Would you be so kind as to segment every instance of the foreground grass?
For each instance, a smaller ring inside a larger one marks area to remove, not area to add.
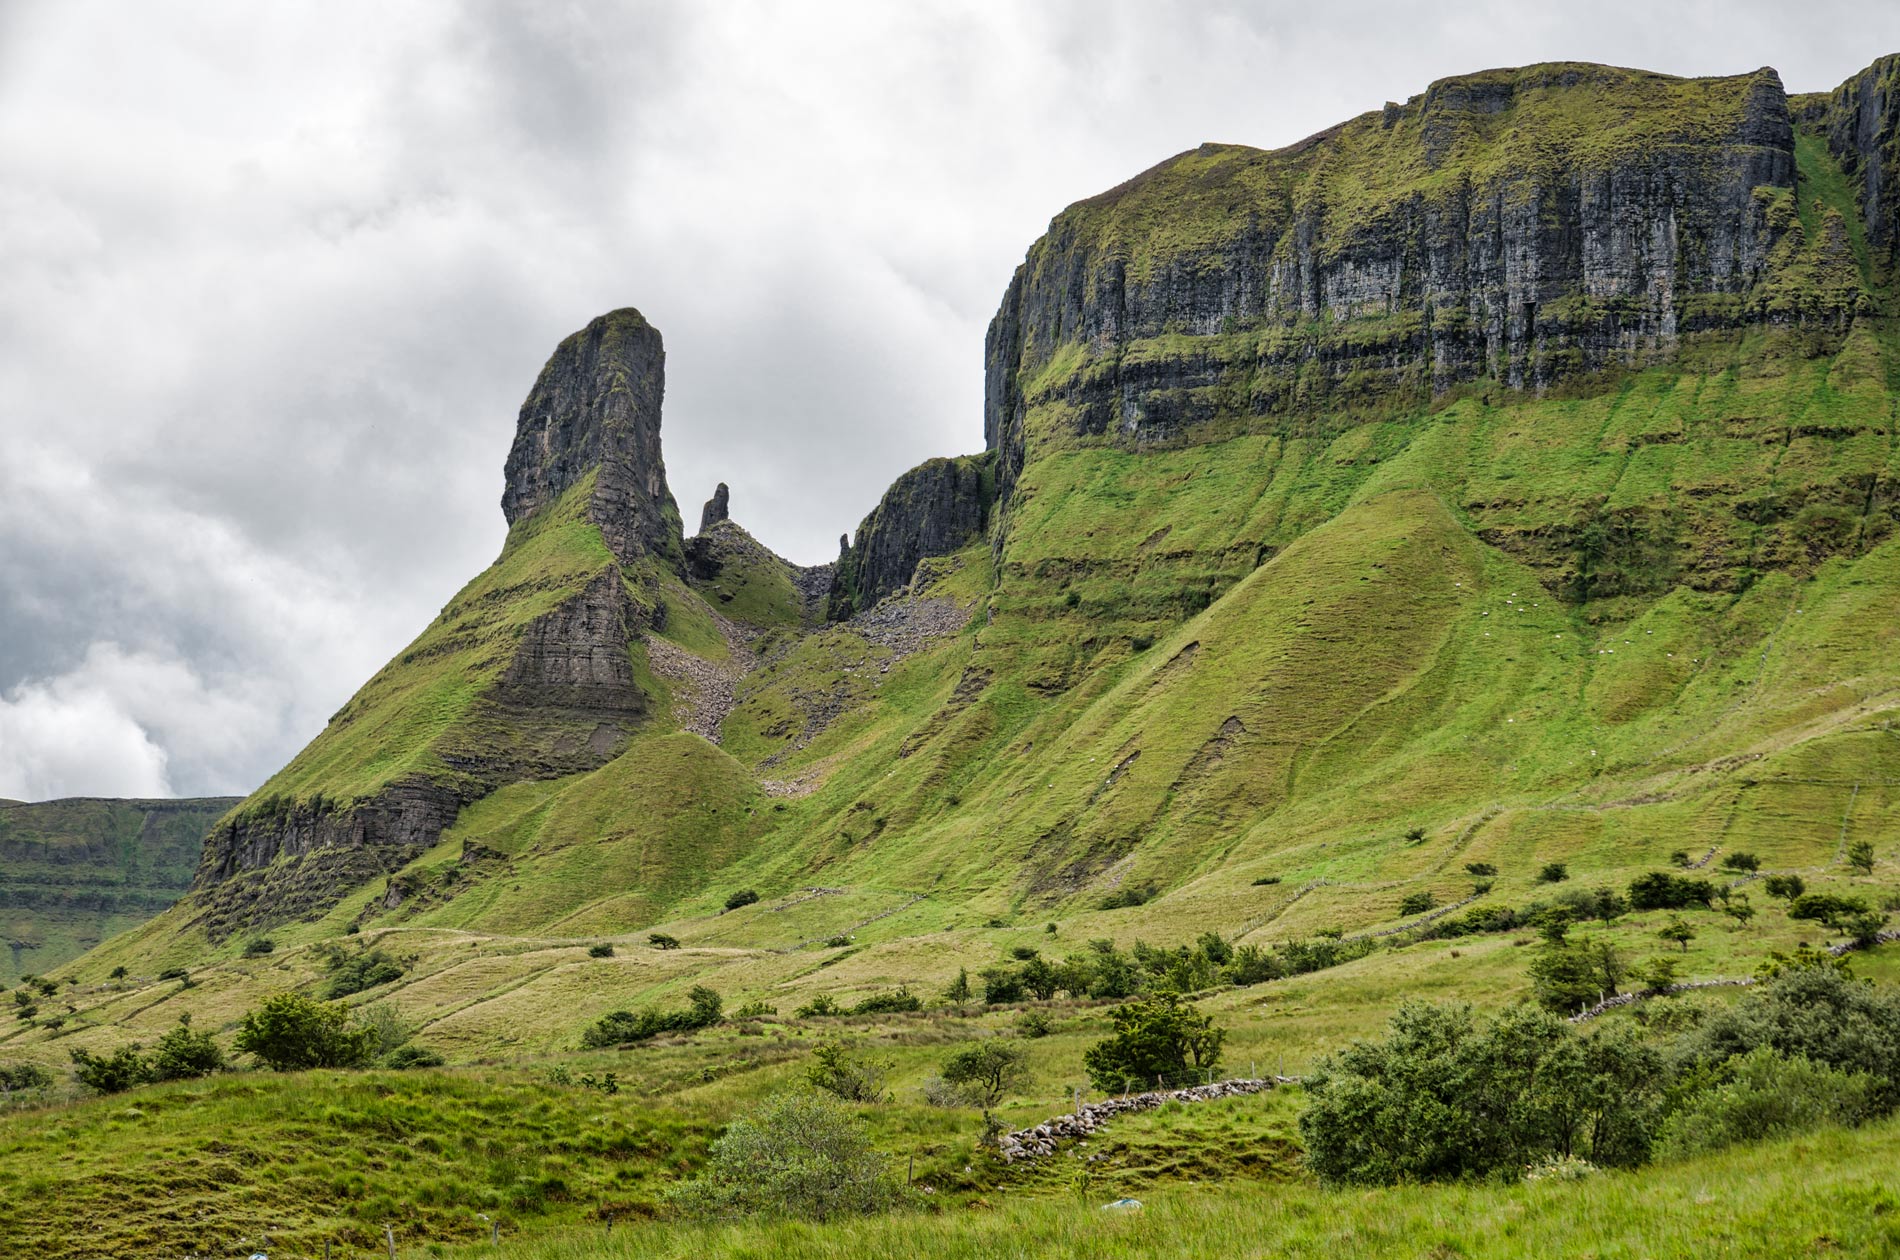
[[[1099,1197],[1021,1200],[825,1225],[785,1223],[706,1227],[664,1224],[520,1240],[449,1255],[500,1255],[512,1260],[578,1260],[582,1257],[779,1260],[911,1255],[943,1260],[1032,1256],[1127,1257],[1203,1257],[1325,1256],[1329,1260],[1394,1257],[1545,1258],[1781,1257],[1811,1255],[1900,1256],[1900,1196],[1895,1192],[1892,1156],[1900,1125],[1890,1121],[1855,1132],[1827,1132],[1727,1153],[1697,1161],[1563,1183],[1344,1190],[1253,1182],[1168,1190],[1147,1197],[1141,1212],[1103,1213]]]

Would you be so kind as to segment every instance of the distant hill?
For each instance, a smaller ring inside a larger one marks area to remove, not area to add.
[[[105,938],[140,923],[169,907],[190,884],[198,865],[204,836],[218,817],[238,803],[238,797],[167,800],[76,798],[34,803],[0,801],[0,938],[8,948],[0,957],[0,981],[10,985],[22,974],[42,974],[85,952]]]

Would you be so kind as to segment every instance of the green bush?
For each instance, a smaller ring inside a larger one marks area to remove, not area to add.
[[[1736,851],[1724,856],[1720,864],[1721,869],[1736,872],[1754,872],[1759,870],[1760,862],[1755,854],[1743,851]]]
[[[1844,1072],[1798,1055],[1785,1058],[1766,1045],[1725,1062],[1719,1080],[1693,1094],[1660,1128],[1657,1143],[1659,1154],[1678,1159],[1735,1144],[1805,1132],[1827,1125],[1855,1126],[1874,1114],[1878,1084],[1869,1074]]]
[[[613,945],[609,943],[598,943],[590,947],[588,953],[591,958],[600,959],[611,958],[615,956],[615,950]]]
[[[274,941],[269,938],[257,938],[248,942],[243,951],[243,955],[248,958],[268,955],[274,952],[275,946]]]
[[[1009,952],[1011,957],[1018,961],[1028,961],[1039,957],[1039,950],[1032,947],[1018,945],[1011,948]]]
[[[347,1010],[340,1005],[316,1001],[298,994],[284,993],[267,998],[261,1007],[244,1015],[233,1045],[239,1052],[251,1054],[266,1066],[280,1072],[313,1068],[344,1068],[365,1066],[373,1056],[376,1037],[373,1030],[352,1024]]]
[[[1581,1037],[1557,1017],[1526,1005],[1481,1020],[1466,1006],[1407,1002],[1394,1016],[1382,1040],[1360,1040],[1321,1061],[1305,1082],[1310,1104],[1299,1120],[1309,1167],[1327,1181],[1372,1184],[1442,1180],[1515,1173],[1552,1156],[1585,1156],[1600,1165],[1632,1165],[1645,1159],[1659,1102],[1659,1058],[1630,1028],[1619,1026]]]
[[[1537,1001],[1546,1009],[1559,1014],[1570,1014],[1618,991],[1625,968],[1619,952],[1606,941],[1590,939],[1570,940],[1551,940],[1541,946],[1529,965],[1529,974]]]
[[[1027,993],[1021,973],[1014,968],[1002,967],[992,967],[984,970],[981,974],[984,984],[984,1002],[988,1005],[994,1005],[1026,1001]]]
[[[153,1080],[165,1081],[197,1078],[225,1070],[227,1065],[225,1055],[210,1033],[194,1033],[189,1026],[188,1016],[182,1016],[179,1025],[162,1036],[154,1047],[150,1069]]]
[[[331,974],[323,992],[323,998],[334,1000],[361,992],[401,978],[406,970],[400,962],[379,949],[370,949],[354,955],[332,955]]]
[[[649,933],[648,942],[654,948],[660,950],[675,950],[680,948],[680,942],[673,936],[663,933]]]
[[[1706,907],[1712,904],[1716,895],[1715,887],[1709,881],[1678,876],[1663,872],[1652,872],[1639,877],[1631,882],[1629,889],[1629,904],[1635,910],[1666,909],[1682,909],[1698,905]]]
[[[1400,916],[1407,917],[1427,913],[1437,904],[1434,896],[1428,892],[1418,892],[1406,895],[1401,902],[1399,909]]]
[[[1048,1035],[1053,1031],[1051,1022],[1047,1014],[1039,1010],[1032,1009],[1022,1012],[1016,1022],[1018,1034],[1027,1039],[1037,1039]]]
[[[848,1013],[829,994],[820,993],[809,1002],[794,1009],[794,1016],[801,1019],[834,1017]]]
[[[133,1043],[121,1047],[108,1056],[98,1057],[83,1049],[71,1050],[71,1058],[75,1068],[75,1075],[81,1084],[99,1093],[106,1094],[121,1092],[149,1082],[152,1078],[150,1064],[141,1053],[141,1044]]]
[[[1804,893],[1791,901],[1788,912],[1791,919],[1821,922],[1831,928],[1838,928],[1849,916],[1869,912],[1869,905],[1860,898],[1823,893]]]
[[[1100,901],[1099,906],[1104,910],[1138,907],[1154,899],[1158,894],[1158,889],[1153,883],[1123,888],[1110,893]]]
[[[852,1013],[858,1015],[869,1014],[902,1013],[921,1011],[923,1007],[922,1000],[903,986],[891,992],[874,994],[857,1003],[852,1009]]]
[[[35,1063],[0,1064],[0,1094],[9,1096],[14,1093],[45,1089],[53,1083],[53,1077],[46,1069]]]
[[[1471,875],[1475,877],[1493,877],[1497,875],[1497,869],[1494,864],[1486,862],[1475,862],[1466,864],[1464,869]]]
[[[644,1041],[665,1032],[691,1032],[719,1022],[724,1011],[720,994],[705,986],[694,986],[688,993],[689,1005],[686,1010],[666,1012],[650,1009],[636,1014],[623,1010],[609,1013],[584,1032],[581,1041],[582,1049],[598,1049]]]
[[[1252,881],[1252,885],[1257,887],[1277,885],[1282,882],[1282,877],[1278,875],[1268,875],[1257,878]]]
[[[1202,1081],[1218,1066],[1225,1033],[1212,1019],[1172,992],[1165,992],[1126,1003],[1108,1012],[1114,1034],[1086,1049],[1083,1063],[1095,1087],[1106,1092],[1119,1092],[1132,1084],[1184,1084]]]
[[[1769,875],[1763,881],[1764,889],[1769,896],[1790,901],[1800,897],[1805,891],[1805,884],[1799,875]]]
[[[391,1052],[384,1060],[385,1065],[395,1070],[406,1070],[444,1066],[445,1058],[436,1051],[412,1045],[404,1045]]]
[[[1537,878],[1539,882],[1548,883],[1563,882],[1569,878],[1566,864],[1557,862],[1547,864],[1540,869]]]
[[[713,1145],[706,1172],[670,1192],[670,1201],[685,1215],[706,1218],[734,1218],[753,1215],[826,1221],[884,1211],[902,1203],[907,1195],[886,1158],[873,1148],[859,1119],[838,1103],[821,1096],[799,1093],[774,1098],[757,1112],[734,1120]]]
[[[760,896],[755,890],[746,889],[732,893],[727,897],[724,907],[726,911],[731,911],[760,901]]]
[[[881,1103],[889,1097],[884,1088],[891,1067],[886,1061],[863,1051],[842,1040],[826,1040],[815,1046],[806,1070],[806,1079],[813,1086],[848,1101],[863,1103]]]

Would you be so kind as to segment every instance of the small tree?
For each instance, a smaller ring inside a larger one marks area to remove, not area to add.
[[[1685,954],[1688,945],[1697,935],[1696,931],[1679,917],[1672,916],[1670,920],[1657,934],[1661,939],[1678,943]]]
[[[811,1085],[847,1101],[866,1103],[882,1103],[888,1098],[884,1085],[889,1073],[889,1063],[862,1051],[842,1040],[825,1040],[815,1047],[806,1070],[806,1078]]]
[[[967,968],[960,968],[957,976],[945,990],[944,996],[947,1001],[959,1005],[968,1002],[971,996],[971,987]]]
[[[1537,877],[1539,882],[1548,883],[1562,882],[1568,879],[1568,873],[1566,864],[1559,862],[1553,862],[1545,865],[1541,868]]]
[[[1004,1097],[1023,1088],[1028,1080],[1027,1057],[1022,1047],[1003,1040],[991,1039],[955,1052],[946,1059],[941,1074],[944,1081],[964,1091],[986,1114],[993,1110]]]
[[[1859,840],[1848,846],[1846,853],[1846,858],[1848,865],[1863,875],[1871,875],[1874,863],[1874,851],[1872,843],[1866,840]]]
[[[316,1001],[293,993],[281,993],[266,999],[262,1006],[244,1016],[233,1044],[238,1051],[254,1055],[260,1062],[278,1072],[314,1068],[343,1068],[364,1066],[372,1057],[374,1032],[350,1025],[349,1012],[341,1005]]]
[[[760,900],[760,896],[754,889],[745,889],[730,894],[725,901],[725,911],[731,911],[755,903]]]
[[[1791,902],[1802,895],[1807,888],[1799,875],[1789,875],[1771,875],[1766,877],[1763,883],[1764,889],[1769,896]]]
[[[1674,865],[1680,868],[1689,868],[1691,861],[1691,856],[1687,850],[1678,849],[1671,852],[1669,860]]]
[[[227,1067],[224,1053],[209,1032],[195,1033],[191,1030],[189,1013],[181,1014],[179,1025],[162,1036],[155,1045],[150,1067],[151,1078],[161,1081],[199,1078],[223,1070]]]
[[[1109,1012],[1114,1034],[1085,1050],[1084,1065],[1096,1087],[1108,1093],[1124,1087],[1129,1081],[1196,1081],[1217,1067],[1225,1033],[1211,1018],[1169,991],[1126,1003]]]
[[[109,979],[116,982],[126,979],[128,974],[127,968],[122,965],[115,967],[109,974]]]
[[[600,959],[611,958],[615,956],[614,946],[610,943],[599,943],[590,947],[588,952],[591,958]]]
[[[1664,954],[1647,960],[1632,972],[1633,976],[1644,984],[1646,991],[1654,994],[1667,990],[1676,982],[1676,961]]]
[[[660,950],[674,950],[680,948],[680,942],[673,936],[663,933],[649,933],[649,944],[654,948]]]
[[[70,1051],[76,1077],[81,1084],[102,1094],[117,1093],[149,1082],[152,1078],[150,1065],[141,1052],[142,1047],[138,1042],[121,1047],[108,1056],[98,1057],[83,1049]]]
[[[1485,862],[1466,863],[1464,870],[1474,877],[1494,877],[1498,873],[1495,864]]]
[[[733,1121],[712,1147],[710,1162],[704,1174],[668,1193],[673,1203],[690,1216],[728,1218],[752,1215],[791,1217],[820,1221],[884,1211],[901,1203],[906,1195],[885,1158],[872,1147],[860,1120],[832,1099],[799,1092],[778,1097],[753,1114]]]
[[[1400,915],[1407,917],[1426,913],[1436,905],[1434,896],[1429,892],[1416,892],[1408,895],[1402,899],[1399,909]]]
[[[1754,872],[1758,870],[1760,865],[1759,860],[1754,854],[1743,851],[1736,851],[1725,856],[1720,864],[1722,869],[1737,872]]]
[[[1734,920],[1737,928],[1744,928],[1756,913],[1745,894],[1731,897],[1723,903],[1723,912]]]
[[[9,1097],[14,1093],[45,1089],[53,1083],[53,1077],[46,1069],[35,1063],[0,1065],[0,1097]]]

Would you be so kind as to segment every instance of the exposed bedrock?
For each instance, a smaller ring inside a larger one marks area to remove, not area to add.
[[[664,352],[660,335],[638,311],[628,308],[604,314],[559,344],[520,410],[515,439],[507,460],[502,508],[509,525],[549,505],[598,466],[588,517],[623,563],[648,553],[679,564],[681,524],[678,510],[667,483],[661,450],[661,409],[664,386]]]
[[[842,540],[833,583],[831,615],[839,619],[870,608],[884,597],[909,586],[920,560],[955,552],[986,529],[993,492],[992,461],[986,456],[931,459],[899,477],[860,525],[854,541]]]

